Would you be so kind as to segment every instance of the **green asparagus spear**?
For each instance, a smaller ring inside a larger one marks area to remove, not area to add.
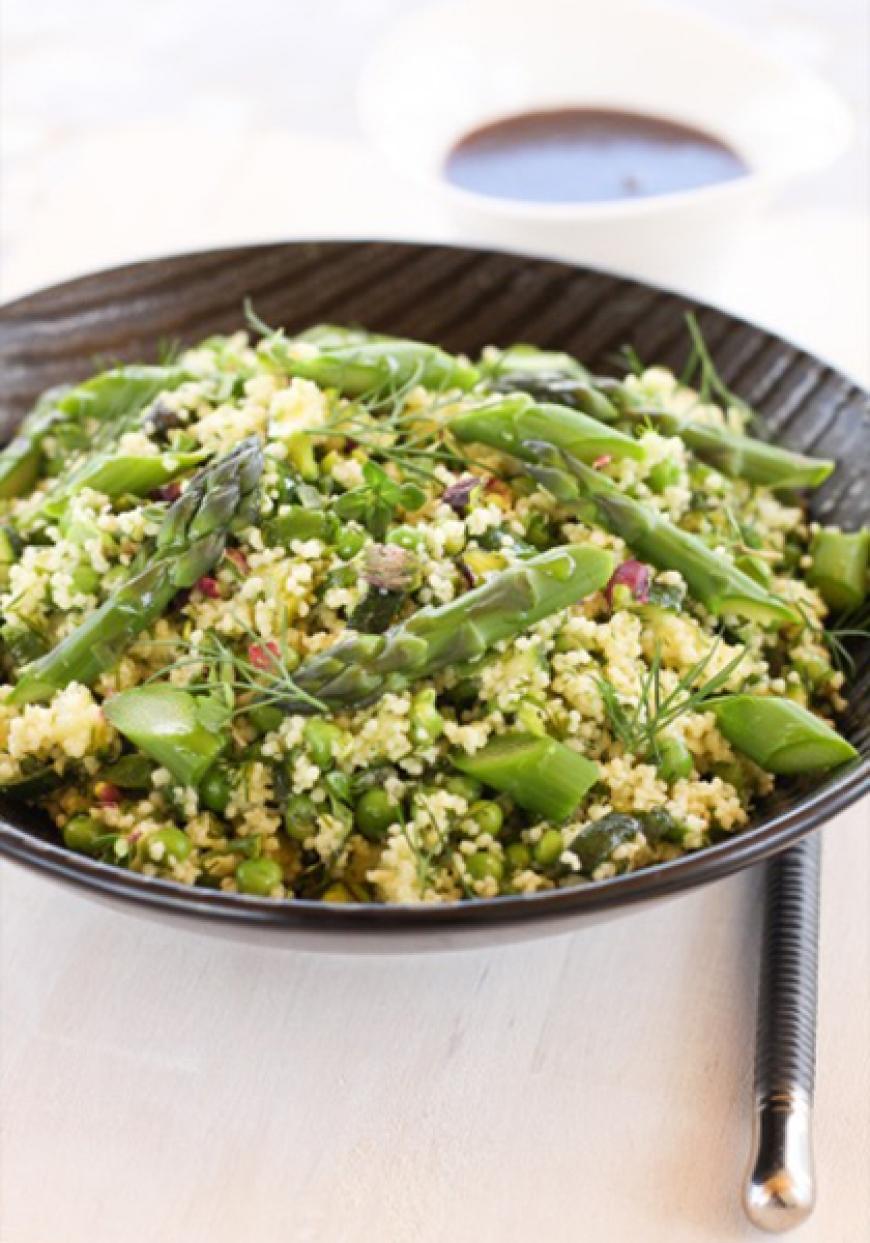
[[[760,622],[778,625],[799,624],[800,616],[789,604],[767,591],[747,575],[719,556],[695,536],[672,524],[656,510],[640,503],[621,492],[606,476],[546,443],[523,445],[525,456],[537,458],[537,464],[528,464],[528,471],[561,500],[571,503],[579,499],[593,501],[598,518],[606,528],[623,539],[638,557],[661,569],[679,572],[685,580],[691,595],[715,615],[732,614]]]
[[[619,412],[606,395],[593,381],[588,371],[575,359],[566,353],[541,349],[528,345],[515,345],[501,351],[495,359],[489,358],[480,366],[487,378],[487,385],[492,391],[506,393],[523,391],[541,403],[554,403],[580,411],[604,422],[617,422]]]
[[[178,366],[126,365],[101,373],[73,388],[59,399],[57,407],[63,414],[76,420],[93,419],[102,424],[128,419],[138,414],[162,392],[173,390],[190,377],[188,372]]]
[[[12,440],[0,450],[0,498],[9,498],[24,495],[30,491],[39,477],[42,460],[41,443],[51,428],[60,418],[56,404],[62,393],[67,393],[69,389],[56,389],[43,394],[32,411],[23,420]]]
[[[105,670],[113,667],[132,640],[161,616],[178,590],[189,587],[209,571],[223,553],[229,533],[250,523],[256,515],[263,458],[259,441],[252,437],[240,443],[232,452],[205,467],[170,508],[157,535],[150,559],[54,649],[25,668],[8,701],[19,704],[48,698],[72,681],[90,684]]]
[[[89,420],[107,424],[119,421],[125,426],[162,392],[176,388],[188,377],[186,372],[177,367],[125,366],[102,373],[68,390],[46,394],[22,424],[16,436],[0,453],[0,497],[20,496],[28,492],[38,478],[43,464],[42,445],[47,436],[63,436],[70,428],[86,432]]]
[[[727,476],[774,488],[816,487],[831,475],[835,465],[831,460],[813,458],[719,427],[707,425],[648,404],[643,398],[615,382],[597,381],[575,360],[568,355],[522,346],[503,351],[489,386],[497,391],[523,390],[543,402],[551,401],[580,410],[609,424],[624,419],[655,428],[669,436],[677,436],[704,462]]]
[[[472,755],[462,753],[451,756],[451,761],[460,771],[509,796],[521,806],[551,821],[562,821],[572,814],[583,797],[598,779],[599,771],[596,764],[552,737],[526,734],[506,734],[495,738]]]
[[[766,771],[776,774],[791,774],[831,768],[856,757],[858,753],[852,745],[818,717],[790,699],[746,694],[734,694],[710,701],[707,706],[715,715],[718,728],[730,743]]]
[[[385,335],[372,333],[362,328],[325,323],[313,325],[292,338],[296,342],[308,342],[322,348],[332,348],[358,345],[375,341],[395,340]]]
[[[196,786],[229,743],[230,735],[223,706],[206,696],[197,696],[172,686],[155,684],[141,686],[115,695],[105,701],[103,710],[109,722],[141,751],[169,770],[180,783],[186,786]]]
[[[810,551],[813,562],[807,574],[807,582],[818,589],[828,605],[839,613],[859,609],[867,596],[868,561],[870,557],[870,529],[865,529],[849,534],[832,529],[821,529],[814,537]]]
[[[565,608],[606,585],[615,564],[610,553],[588,546],[572,545],[554,549],[502,571],[487,582],[444,606],[425,608],[381,635],[350,633],[331,648],[301,665],[293,680],[305,693],[334,709],[370,703],[388,690],[397,690],[448,665],[478,659],[499,640],[517,635],[548,615]],[[280,701],[286,711],[307,711],[311,704],[290,694]]]
[[[744,479],[754,484],[775,488],[817,487],[833,473],[836,463],[827,459],[817,459],[720,427],[703,424],[658,408],[622,401],[619,408],[623,416],[639,423],[649,425],[669,436],[677,436],[705,463],[728,477]],[[613,400],[617,401],[614,389]]]
[[[59,517],[70,498],[85,487],[114,498],[123,495],[146,496],[156,489],[178,478],[202,462],[207,455],[203,450],[189,453],[168,452],[149,456],[102,453],[91,456],[53,489],[41,508],[41,512],[50,517]]]
[[[461,443],[480,442],[519,458],[526,456],[523,446],[527,442],[544,441],[585,461],[594,461],[603,456],[641,460],[646,456],[640,442],[581,412],[554,404],[538,404],[525,394],[515,394],[499,400],[489,401],[465,411],[450,422],[450,430]]]
[[[524,377],[528,378],[558,376],[564,379],[569,378],[587,380],[591,377],[586,368],[576,359],[566,352],[541,348],[533,345],[521,343],[498,350],[488,349],[478,364],[481,370],[491,383],[508,376]]]
[[[370,339],[351,344],[341,345],[307,343],[309,350],[300,351],[278,333],[261,342],[259,349],[287,374],[312,380],[324,388],[334,388],[351,397],[415,382],[434,390],[453,388],[468,390],[478,381],[479,374],[476,368],[431,345],[403,339]]]

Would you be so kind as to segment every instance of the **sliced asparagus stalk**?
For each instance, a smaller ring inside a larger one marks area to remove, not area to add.
[[[451,761],[460,771],[509,796],[519,805],[550,821],[559,822],[568,818],[597,779],[600,772],[596,764],[552,737],[512,733],[497,737],[471,756],[463,753],[452,755]]]

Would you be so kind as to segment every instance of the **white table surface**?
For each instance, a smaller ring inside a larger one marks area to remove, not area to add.
[[[7,865],[0,868],[0,1237],[1,1243],[331,1243],[385,1241],[722,1243],[759,1236],[742,1219],[738,1196],[747,1151],[761,881],[757,870],[606,925],[528,945],[423,958],[342,958],[257,950],[106,910],[81,896]],[[13,187],[3,189],[4,297],[97,266],[186,247],[288,236],[446,236],[434,206],[391,180],[355,142],[347,83],[325,87],[286,38],[286,74],[307,84],[304,139],[269,104],[278,54],[265,44],[262,80],[231,55],[236,26],[213,28],[199,59],[197,33],[210,14],[204,2],[124,5],[135,73],[116,65],[97,92],[120,6],[12,0],[3,47],[13,108],[3,130]],[[859,1243],[870,1221],[870,827],[867,802],[835,820],[825,831],[817,1107],[818,1207],[800,1243]],[[863,379],[869,378],[866,165],[852,158],[822,187],[806,186],[753,231],[716,297],[802,340]],[[824,25],[799,1],[764,5],[768,35],[843,75],[854,95],[863,90],[854,55],[863,7],[846,0],[828,6]],[[336,62],[345,72],[364,41],[400,7],[396,0],[335,5],[335,23],[313,18],[305,31],[321,48],[345,24]],[[303,6],[256,0],[243,11],[287,23]]]

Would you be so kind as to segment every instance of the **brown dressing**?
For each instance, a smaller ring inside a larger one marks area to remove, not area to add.
[[[519,200],[554,203],[623,200],[688,190],[741,177],[749,171],[744,161],[719,138],[683,124],[643,114],[587,108],[571,108],[512,115],[472,131],[458,141],[448,156],[443,170],[448,181],[464,189],[489,196]]]

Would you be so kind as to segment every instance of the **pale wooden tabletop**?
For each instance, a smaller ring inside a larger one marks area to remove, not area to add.
[[[743,1220],[737,1196],[747,1153],[761,878],[757,870],[600,927],[529,945],[422,958],[340,958],[255,950],[115,912],[6,865],[0,869],[0,1237],[1,1243],[167,1243],[413,1241],[715,1243],[758,1237]],[[301,40],[303,5],[253,0],[216,27],[203,0],[127,4],[125,39],[138,55],[110,64],[119,8],[101,0],[75,5],[8,3],[3,55],[9,73],[3,222],[4,296],[124,259],[190,247],[287,236],[444,236],[445,225],[429,202],[391,180],[355,142],[348,80],[367,40],[402,6],[395,0],[336,5],[334,18],[312,17]],[[800,1243],[859,1243],[870,1218],[870,819],[866,802],[825,829],[817,1122],[819,1203]],[[864,380],[869,379],[865,165],[853,157],[820,186],[805,186],[754,231],[715,297],[807,343]],[[861,89],[855,58],[863,5],[841,0],[827,8],[824,25],[800,0],[764,6],[767,33]],[[260,59],[241,66],[234,48],[247,19],[264,31]],[[335,43],[331,84],[312,72],[310,51]],[[291,106],[278,110],[278,73],[286,73]]]

